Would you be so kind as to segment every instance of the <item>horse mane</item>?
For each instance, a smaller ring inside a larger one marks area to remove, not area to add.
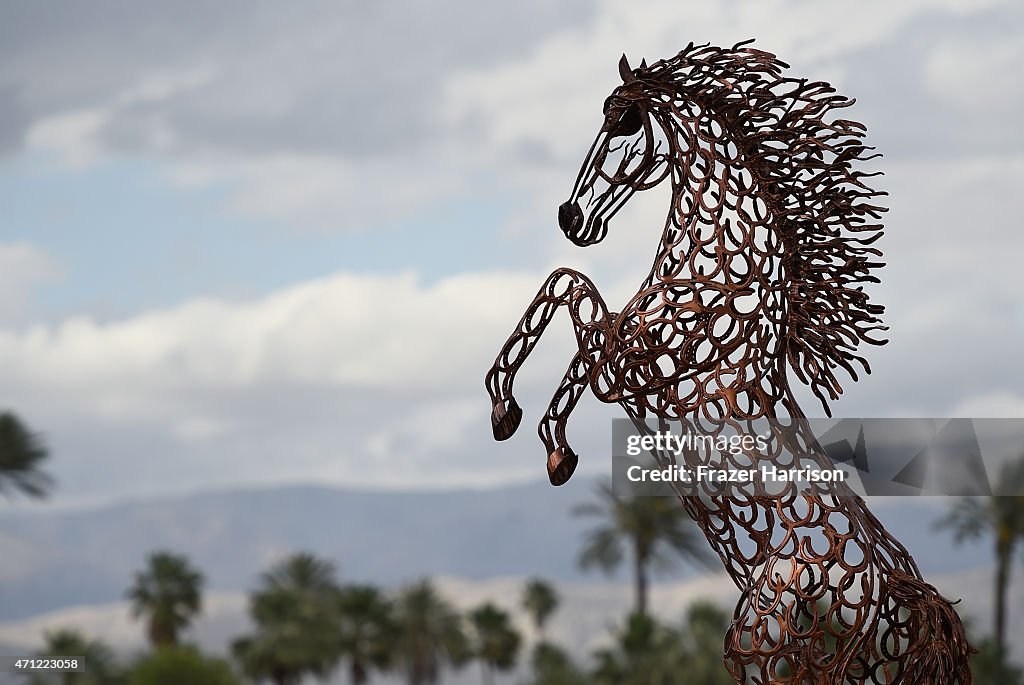
[[[879,317],[885,308],[870,301],[863,284],[880,282],[873,272],[884,264],[871,260],[882,253],[871,245],[882,235],[881,215],[887,209],[872,202],[886,193],[872,189],[866,180],[882,173],[859,170],[862,163],[880,156],[862,142],[867,128],[856,121],[826,116],[854,104],[854,100],[838,94],[828,83],[783,77],[782,72],[790,66],[767,52],[751,48],[749,39],[728,49],[691,43],[676,56],[633,71],[635,78],[663,96],[694,100],[728,130],[773,219],[766,226],[780,236],[785,313],[782,333],[786,357],[800,381],[807,384],[831,417],[829,403],[843,392],[835,373],[842,368],[855,382],[858,378],[857,364],[870,374],[868,362],[856,353],[862,342],[880,346],[888,341],[872,337],[872,332],[888,330]]]

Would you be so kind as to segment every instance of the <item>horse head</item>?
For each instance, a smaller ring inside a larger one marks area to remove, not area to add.
[[[561,229],[572,242],[580,246],[589,246],[601,241],[607,234],[609,221],[635,192],[652,188],[668,176],[669,161],[660,142],[664,135],[652,113],[655,101],[652,90],[657,84],[644,78],[648,68],[645,60],[637,70],[632,70],[624,54],[619,63],[619,73],[623,81],[604,102],[604,122],[581,167],[570,197],[558,210],[558,222]]]
[[[881,207],[873,201],[884,193],[872,189],[860,165],[876,156],[863,142],[864,126],[832,114],[854,103],[825,83],[785,77],[786,64],[744,42],[729,49],[690,45],[673,58],[631,68],[624,55],[618,64],[621,82],[604,102],[604,121],[582,164],[570,196],[558,209],[558,226],[578,246],[591,246],[607,236],[609,222],[633,195],[671,178],[673,197],[660,250],[645,288],[671,289],[649,295],[650,302],[633,303],[658,333],[644,343],[660,350],[671,326],[690,346],[670,374],[638,374],[638,390],[664,375],[668,381],[688,369],[719,374],[710,361],[739,356],[761,375],[768,404],[790,398],[786,367],[811,389],[825,408],[843,392],[837,374],[858,379],[858,368],[870,372],[866,360],[855,352],[861,344],[884,344],[872,335],[881,329],[882,307],[871,302],[862,285],[878,281],[874,274],[880,252],[871,245],[882,234]],[[703,335],[716,350],[703,356],[697,339]],[[736,310],[741,298],[754,301],[753,309]],[[729,340],[719,340],[715,327],[726,329]],[[723,312],[745,325],[731,327]],[[696,328],[682,324],[694,317]]]

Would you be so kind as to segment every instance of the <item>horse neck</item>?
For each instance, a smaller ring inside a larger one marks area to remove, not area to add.
[[[660,245],[647,282],[648,286],[662,280],[676,280],[690,277],[686,240],[686,218],[676,201],[680,193],[689,192],[683,181],[677,177],[677,172],[673,171],[671,178],[672,201],[665,219]]]

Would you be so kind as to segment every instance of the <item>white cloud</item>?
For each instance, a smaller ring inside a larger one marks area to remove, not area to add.
[[[17,243],[0,243],[0,322],[16,319],[26,312],[32,293],[37,287],[57,280],[62,274],[60,267],[52,257],[36,246],[23,242]]]
[[[950,410],[949,415],[955,417],[978,418],[1024,418],[1024,397],[1015,392],[1007,391],[995,391],[973,396],[964,399],[958,403]]]
[[[223,436],[231,430],[231,426],[225,422],[217,419],[205,416],[187,416],[175,422],[172,429],[174,435],[184,442],[199,442],[209,440]]]
[[[158,106],[174,96],[190,91],[210,81],[215,73],[209,64],[176,70],[157,68],[141,77],[138,81],[114,93],[104,102],[57,112],[42,117],[32,124],[25,137],[28,148],[51,153],[60,164],[72,169],[84,169],[99,163],[109,156],[111,151],[103,136],[105,129],[116,124],[128,110],[141,106]],[[171,148],[178,135],[167,120],[156,111],[151,111],[148,116],[135,122],[142,129],[136,130],[136,135],[144,137],[153,151],[166,151]]]
[[[354,23],[343,13],[327,12],[317,20],[255,12],[240,20],[252,25],[229,41],[209,27],[187,31],[192,50],[170,52],[159,40],[144,60],[120,53],[95,27],[58,47],[71,51],[83,83],[73,84],[44,56],[32,51],[18,55],[23,71],[7,74],[39,103],[27,140],[31,147],[55,152],[65,163],[80,167],[120,154],[157,156],[173,180],[226,188],[229,206],[245,213],[338,230],[411,213],[442,198],[450,198],[484,170],[509,183],[549,165],[573,160],[597,128],[600,102],[616,83],[615,57],[623,50],[636,61],[672,56],[689,40],[726,45],[752,37],[808,76],[842,79],[858,69],[846,57],[893,38],[903,27],[928,12],[967,18],[1000,3],[917,0],[861,3],[854,12],[844,6],[774,0],[740,4],[651,0],[627,6],[605,1],[589,9],[534,7],[535,22],[504,17],[503,35],[478,46],[471,30],[450,22],[424,46],[421,34],[403,35],[390,15],[372,10]],[[974,37],[940,42],[933,53],[909,57],[928,62],[929,83],[942,94],[978,92],[1013,99],[1008,86],[986,87],[1017,56],[1013,44],[976,49]],[[464,21],[490,25],[498,9],[461,8]],[[169,24],[159,38],[169,40],[181,26]],[[967,88],[946,88],[948,80],[967,81]],[[533,149],[542,161],[523,159]]]
[[[30,147],[52,153],[64,165],[73,169],[82,169],[93,165],[103,158],[104,152],[97,138],[97,134],[111,117],[111,112],[103,108],[96,107],[63,112],[43,119],[34,124],[27,133],[27,141]]]
[[[1024,85],[1019,78],[1009,77],[1019,66],[1024,55],[1024,48],[1016,37],[984,42],[967,41],[962,38],[944,40],[936,45],[926,64],[926,79],[928,87],[934,95],[960,108],[970,110],[980,107],[991,108],[1008,108],[1019,102],[1024,94]]]
[[[299,153],[268,154],[249,157],[202,152],[175,159],[167,168],[167,177],[172,185],[186,189],[214,186],[227,189],[227,209],[240,215],[258,218],[273,218],[286,225],[308,230],[355,231],[407,216],[411,212],[450,198],[466,185],[465,168],[457,161],[460,157],[457,150],[432,149],[426,152],[411,151],[357,160],[327,154]]]
[[[456,190],[475,172],[460,162],[466,142],[461,132],[436,121],[441,85],[455,64],[487,64],[517,54],[543,37],[590,16],[583,2],[553,4],[534,0],[511,7],[447,0],[441,6],[404,8],[400,13],[373,6],[341,6],[332,4],[293,13],[272,4],[256,7],[250,2],[245,13],[214,6],[176,15],[151,7],[129,15],[98,3],[88,16],[67,17],[67,24],[28,7],[6,18],[7,29],[32,39],[0,41],[0,82],[9,83],[28,113],[28,132],[21,123],[0,121],[0,127],[19,128],[6,137],[27,142],[29,149],[51,151],[61,163],[79,168],[120,156],[155,158],[175,178],[223,187],[232,209],[300,224],[344,230],[419,209]]]
[[[635,65],[644,57],[650,62],[675,55],[688,41],[726,45],[756,37],[755,47],[773,52],[794,67],[796,73],[821,79],[827,76],[817,70],[836,71],[845,54],[888,40],[914,15],[937,6],[926,0],[898,3],[879,1],[858,4],[855,12],[845,5],[800,4],[778,0],[756,3],[693,3],[683,7],[678,2],[656,0],[640,4],[603,3],[596,23],[552,35],[524,59],[486,68],[464,70],[449,80],[446,112],[449,121],[479,120],[487,122],[488,144],[484,153],[527,139],[540,139],[560,155],[579,155],[582,141],[596,134],[600,119],[600,102],[619,83],[615,56],[624,51]],[[981,9],[984,3],[968,8],[951,0],[942,9],[966,13]]]
[[[36,326],[23,333],[8,331],[0,333],[0,369],[9,382],[38,383],[57,388],[119,388],[141,383],[194,383],[206,386],[237,386],[260,382],[288,382],[344,384],[381,388],[423,387],[463,376],[467,366],[484,364],[483,349],[515,321],[508,313],[523,305],[523,292],[534,291],[541,278],[523,274],[499,273],[455,275],[426,285],[413,273],[385,276],[342,273],[288,288],[257,300],[238,302],[199,298],[170,309],[145,313],[129,319],[102,323],[81,315],[54,326]]]
[[[539,274],[509,273],[461,274],[426,284],[413,273],[385,276],[340,273],[248,301],[201,299],[117,321],[101,322],[82,315],[55,325],[0,331],[0,372],[7,402],[47,436],[55,455],[54,468],[65,499],[105,493],[153,492],[241,482],[260,483],[314,479],[389,487],[485,484],[526,473],[538,475],[536,461],[480,461],[480,447],[490,442],[484,374],[541,278]],[[572,338],[567,324],[559,335],[563,346],[548,344],[521,378],[519,395],[530,399],[530,415],[540,414],[534,395],[551,391],[551,363],[558,374],[568,359],[563,345]],[[521,444],[541,451],[528,435]]]

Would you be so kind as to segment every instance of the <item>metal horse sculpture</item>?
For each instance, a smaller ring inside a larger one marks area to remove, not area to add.
[[[862,285],[874,281],[881,212],[862,163],[873,158],[860,123],[834,117],[834,111],[854,104],[825,83],[784,77],[784,62],[743,42],[730,49],[690,45],[674,57],[632,69],[624,56],[618,65],[622,82],[604,102],[604,122],[581,168],[569,200],[558,208],[558,226],[575,245],[590,246],[605,238],[611,219],[633,194],[669,181],[673,196],[655,261],[639,292],[618,312],[612,311],[584,274],[562,267],[548,277],[486,377],[495,439],[506,440],[517,430],[523,414],[512,393],[515,375],[560,307],[569,309],[578,348],[539,426],[551,482],[559,486],[570,478],[579,460],[565,439],[568,418],[587,387],[602,401],[619,403],[638,426],[646,419],[672,420],[707,431],[760,419],[803,418],[790,386],[790,374],[809,386],[825,408],[843,392],[836,374],[871,370],[857,351],[860,343],[879,344],[881,306],[870,303]],[[809,491],[699,496],[676,488],[683,504],[704,533],[742,593],[723,647],[725,663],[738,683],[971,683],[968,645],[960,619],[947,601],[922,579],[913,559],[844,483]],[[822,461],[816,441],[797,430],[754,459],[781,459],[785,442],[792,460]]]

